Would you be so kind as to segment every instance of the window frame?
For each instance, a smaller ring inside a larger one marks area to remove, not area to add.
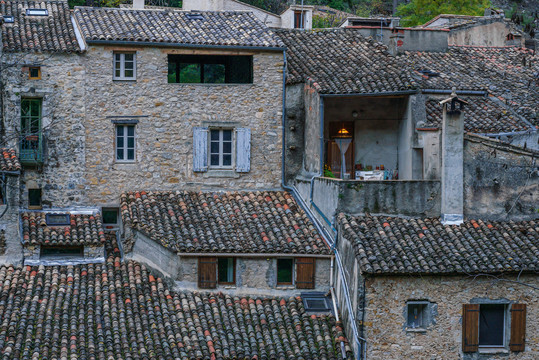
[[[137,158],[137,137],[136,124],[116,123],[114,129],[114,158],[116,163],[135,163]],[[127,128],[133,127],[133,159],[127,159],[128,155],[128,150],[131,149],[127,146],[129,137]],[[124,159],[118,159],[118,152],[119,148],[118,143],[118,138],[120,137],[118,134],[118,128],[123,128],[123,133],[122,137],[124,142],[123,151]]]
[[[53,260],[57,260],[63,257],[70,258],[77,257],[75,258],[80,258],[84,257],[84,245],[74,246],[42,245],[40,247],[40,259],[45,260],[49,259]],[[54,253],[54,250],[65,250],[67,251],[72,250],[72,253]],[[51,251],[53,253],[47,253]]]
[[[235,129],[231,128],[208,128],[208,149],[207,153],[208,159],[208,169],[219,170],[234,170],[235,166],[236,142]],[[231,150],[230,154],[231,158],[231,162],[230,165],[223,165],[223,155],[225,155],[223,152],[223,144],[226,140],[223,140],[223,131],[231,131],[231,136],[230,140],[231,144]],[[219,165],[212,165],[211,158],[212,154],[216,154],[211,152],[212,138],[212,131],[219,131],[219,141],[218,139],[219,147],[219,153],[217,153],[219,156]]]
[[[113,80],[126,81],[137,81],[137,53],[128,51],[124,52],[118,51],[114,51],[112,59],[113,65]],[[130,54],[134,55],[133,56],[133,77],[125,77],[125,56]],[[116,55],[120,55],[120,76],[116,76],[117,66]]]
[[[277,258],[276,261],[276,285],[279,286],[294,286],[295,284],[295,258],[285,257],[281,258]],[[281,282],[280,283],[278,274],[279,272],[279,260],[292,260],[291,269],[291,282]]]
[[[428,314],[430,302],[428,301],[423,301],[411,300],[406,302],[406,319],[405,317],[406,325],[406,331],[418,331],[427,330],[430,323],[430,319]],[[421,312],[421,318],[420,325],[415,327],[410,326],[409,318],[410,316],[410,308],[413,306],[420,306]]]
[[[298,10],[294,10],[294,16],[293,25],[294,29],[305,29],[306,15],[307,12],[306,11]],[[300,26],[296,26],[297,23]]]
[[[102,207],[101,210],[101,214],[102,224],[105,229],[109,230],[118,229],[120,226],[120,209],[117,207]],[[112,211],[116,212],[116,222],[114,223],[106,223],[105,220],[105,212],[110,212],[108,211]]]
[[[218,257],[217,260],[217,264],[216,268],[217,274],[217,283],[218,285],[222,285],[235,286],[236,284],[236,258],[234,257]],[[223,259],[232,259],[232,282],[225,281],[220,281],[219,265],[219,261]]]
[[[31,188],[33,189],[28,189],[28,209],[33,210],[40,210],[42,209],[43,199],[42,201],[43,193],[41,188]],[[30,191],[39,191],[39,204],[37,205],[32,205],[31,202]]]
[[[31,80],[39,80],[42,78],[41,67],[39,66],[32,66],[28,67],[28,79]],[[37,76],[32,76],[32,70],[37,70]]]
[[[46,225],[50,227],[51,226],[70,226],[71,224],[71,215],[67,213],[47,213],[46,216]],[[58,216],[63,216],[65,220],[66,221],[60,222],[56,222],[56,223],[52,221],[52,218],[56,217],[60,217]]]
[[[175,64],[175,81],[171,82],[169,78],[171,74],[167,72],[167,83],[170,84],[195,85],[251,85],[254,83],[254,59],[253,55],[241,54],[222,55],[214,54],[202,55],[180,54],[169,54],[167,58],[167,65],[170,72],[171,64]],[[249,72],[246,76],[248,77],[248,81],[244,82],[234,82],[230,81],[232,65],[235,57],[241,57],[248,58],[249,62]],[[220,83],[216,82],[204,82],[204,65],[211,65],[209,64],[220,65],[224,65],[225,75],[224,82]],[[199,82],[182,82],[180,76],[182,64],[198,64],[200,67],[200,75]]]
[[[477,331],[478,335],[478,348],[480,352],[482,348],[483,349],[507,349],[508,341],[507,336],[508,318],[509,304],[505,303],[479,303],[479,320],[477,325],[478,327]],[[496,305],[503,306],[503,322],[502,337],[503,345],[481,345],[481,324],[482,306],[486,305]]]

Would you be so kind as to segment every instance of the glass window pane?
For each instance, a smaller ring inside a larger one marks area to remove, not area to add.
[[[231,156],[232,155],[223,155],[223,166],[230,166],[232,165]]]
[[[215,166],[219,166],[219,155],[217,154],[212,154],[210,157],[210,165]]]
[[[123,160],[123,149],[118,148],[116,152],[117,156],[117,160]]]
[[[127,142],[127,147],[130,148],[134,148],[134,137],[128,137]]]
[[[135,76],[133,75],[133,70],[127,70],[126,68],[125,73],[125,77],[127,78],[131,78]]]
[[[223,142],[223,153],[228,154],[230,154],[232,151],[232,143],[230,142]]]
[[[223,140],[228,141],[226,140],[231,140],[232,138],[232,130],[223,130]]]
[[[133,62],[134,58],[134,54],[130,53],[132,54],[124,54],[125,61],[128,62],[128,61]]]
[[[127,152],[127,159],[130,160],[134,160],[134,149],[128,149]]]
[[[117,224],[118,222],[118,214],[119,210],[117,209],[103,209],[102,212],[103,223],[106,224]]]
[[[132,70],[134,67],[134,63],[132,62],[125,62],[124,67],[127,70]]]
[[[211,140],[219,140],[219,130],[211,130],[210,133]]]
[[[221,83],[225,83],[225,65],[223,64],[204,64],[204,83],[214,83],[212,84]]]
[[[177,65],[175,62],[170,62],[169,60],[168,67],[168,83],[176,83],[177,81],[177,75],[176,71]]]
[[[210,153],[213,154],[218,154],[219,152],[219,142],[213,142],[212,140],[211,144]]]
[[[218,258],[218,281],[221,283],[233,283],[234,281],[234,259],[232,258]]]
[[[201,68],[200,64],[187,64],[183,63],[181,64],[180,65],[180,82],[183,83],[200,83],[201,81]]]
[[[134,136],[134,132],[135,128],[134,126],[127,126],[127,135],[130,136]]]
[[[39,101],[35,100],[33,100],[31,104],[31,116],[35,117],[39,117],[40,115],[40,105],[41,105]]]
[[[504,332],[504,323],[505,305],[501,304],[481,304],[480,307],[479,332],[479,345],[486,346],[503,346],[504,344],[503,336]]]
[[[252,56],[231,56],[228,62],[227,73],[228,77],[227,82],[230,83],[252,83],[253,79],[252,74],[253,74],[252,65]]]
[[[115,59],[118,64],[121,60],[121,54],[117,53],[115,55]]]
[[[117,78],[121,77],[120,67],[119,69],[118,67],[115,71],[115,77],[117,77]]]
[[[287,283],[291,284],[292,282],[293,270],[293,259],[277,259],[277,283]]]
[[[123,136],[123,132],[124,128],[123,126],[118,126],[116,127],[117,131],[117,136]]]

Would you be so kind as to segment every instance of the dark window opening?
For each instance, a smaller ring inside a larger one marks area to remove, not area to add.
[[[294,28],[301,28],[301,29],[305,28],[305,19],[306,13],[301,11],[294,11]]]
[[[118,225],[119,213],[119,209],[117,208],[103,208],[102,211],[102,217],[105,228],[113,228],[113,227]]]
[[[235,258],[218,258],[218,284],[231,285],[235,284]]]
[[[14,17],[12,16],[4,15],[3,17],[4,23],[14,23]]]
[[[326,312],[331,310],[330,306],[331,302],[330,298],[323,293],[315,292],[309,293],[300,293],[305,307],[305,310],[309,311],[318,312]]]
[[[41,79],[41,71],[40,67],[30,67],[29,70],[29,79]]]
[[[63,257],[82,257],[84,252],[83,250],[83,246],[41,246],[41,257],[47,258],[48,257],[52,258]]]
[[[277,259],[277,285],[293,285],[293,271],[294,259]]]
[[[479,321],[479,346],[502,347],[504,346],[504,336],[505,318],[506,306],[503,304],[480,304]]]
[[[28,192],[28,205],[29,209],[41,209],[42,207],[42,193],[41,189],[29,189]]]
[[[427,303],[409,302],[407,305],[407,327],[413,329],[422,328],[426,328],[427,316],[426,312],[427,310]]]
[[[49,226],[67,226],[71,224],[70,218],[70,214],[46,214],[46,224]]]
[[[252,56],[225,56],[209,55],[205,56],[201,55],[169,55],[168,60],[168,83],[191,83],[195,84],[199,83],[216,84],[229,83],[244,84],[253,82],[253,61]]]

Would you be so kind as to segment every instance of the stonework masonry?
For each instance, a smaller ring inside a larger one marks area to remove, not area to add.
[[[4,84],[4,145],[18,149],[21,123],[21,98],[38,98],[42,100],[43,164],[23,168],[21,183],[21,207],[27,207],[28,189],[42,188],[42,201],[44,207],[61,207],[87,204],[84,170],[85,156],[85,106],[86,102],[85,89],[86,76],[82,55],[61,53],[53,54],[4,54],[3,63],[2,80]],[[28,66],[41,66],[41,80],[28,80]]]
[[[282,99],[283,57],[281,52],[214,51],[148,48],[115,48],[100,46],[91,46],[88,50],[85,60],[88,81],[86,85],[87,96],[86,109],[86,189],[91,205],[118,205],[120,192],[133,190],[208,189],[257,189],[278,188],[280,184],[282,132]],[[254,73],[253,84],[234,85],[174,84],[167,83],[167,54],[238,54],[253,55]],[[251,170],[247,173],[238,173],[231,171],[211,171],[196,174],[193,170],[193,128],[199,126],[229,128],[251,128]],[[137,120],[136,131],[136,161],[132,163],[115,163],[114,145],[115,126],[112,120],[119,117]],[[137,69],[137,81],[113,81],[112,66],[113,51],[136,51]]]

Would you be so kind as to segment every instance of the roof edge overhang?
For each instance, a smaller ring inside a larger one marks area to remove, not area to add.
[[[421,278],[428,276],[434,276],[438,277],[440,276],[463,277],[461,276],[469,277],[472,279],[477,276],[492,276],[511,275],[518,276],[519,274],[526,275],[534,275],[539,276],[537,270],[530,269],[526,269],[516,270],[512,269],[507,271],[496,271],[474,272],[469,273],[467,272],[397,272],[367,272],[362,270],[362,275],[372,277],[394,277],[407,276],[405,277],[416,276]]]
[[[360,96],[367,97],[382,97],[386,96],[405,95],[413,95],[419,93],[420,91],[418,88],[413,90],[407,90],[387,92],[364,93],[320,93],[320,97],[362,97]]]
[[[222,50],[247,50],[270,51],[277,51],[281,52],[286,50],[286,47],[274,47],[254,46],[238,45],[240,46],[232,45],[219,45],[197,44],[172,43],[164,42],[140,41],[109,40],[90,40],[86,39],[86,43],[89,45],[118,45],[133,46],[156,47],[181,48],[217,49]]]
[[[182,252],[178,252],[177,255],[181,257],[231,257],[254,258],[270,258],[281,257],[285,258],[296,257],[324,258],[329,259],[335,255],[329,254],[320,254],[298,253],[231,253],[223,252],[225,253],[215,252],[196,252],[190,253]]]

